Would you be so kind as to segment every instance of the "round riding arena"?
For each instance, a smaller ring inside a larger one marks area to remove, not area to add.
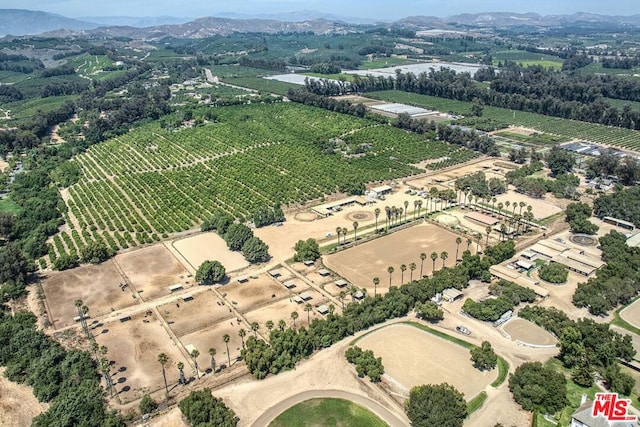
[[[597,242],[596,238],[592,236],[584,234],[574,234],[569,237],[570,241],[578,245],[583,246],[596,246]]]
[[[362,211],[355,211],[357,212],[352,212],[347,214],[346,217],[349,221],[369,221],[373,219],[374,219],[374,214],[370,212]]]
[[[294,219],[298,221],[305,222],[310,222],[315,220],[318,219],[318,215],[312,212],[306,211],[304,212],[299,212],[294,215]]]
[[[620,313],[620,317],[627,322],[636,327],[640,328],[640,300],[636,300],[635,302],[624,309]]]
[[[467,400],[471,399],[486,388],[497,376],[497,369],[489,371],[481,371],[473,367],[468,349],[406,324],[398,324],[381,328],[367,335],[356,344],[364,349],[372,350],[376,357],[381,357],[385,368],[385,376],[390,382],[392,387],[399,388],[398,393],[406,395],[411,388],[418,385],[447,383],[452,385],[462,392]]]
[[[556,338],[546,330],[535,324],[527,320],[520,318],[514,318],[502,326],[503,331],[510,335],[511,339],[521,342],[525,345],[529,345],[533,347],[542,346],[540,347],[554,346],[557,342]]]

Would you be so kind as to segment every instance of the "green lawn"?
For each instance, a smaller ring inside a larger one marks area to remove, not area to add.
[[[257,90],[261,92],[269,92],[284,96],[290,88],[294,89],[298,89],[302,87],[301,85],[257,77],[240,77],[234,78],[228,77],[221,80],[226,83],[249,88]]]
[[[330,398],[312,399],[301,403],[290,408],[278,416],[275,420],[270,423],[270,427],[379,427],[387,426],[387,424],[374,414],[361,406],[347,400]]]
[[[8,196],[1,199],[0,200],[0,212],[7,212],[12,213],[16,215],[20,213],[20,207],[12,200],[11,200]]]
[[[520,142],[538,145],[551,145],[569,141],[571,138],[566,137],[542,133],[535,133],[531,135],[525,135],[518,133],[506,131],[497,132],[496,135]]]

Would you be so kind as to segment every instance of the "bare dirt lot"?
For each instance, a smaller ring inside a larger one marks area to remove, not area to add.
[[[307,312],[304,311],[304,305],[300,305],[287,299],[282,300],[245,314],[246,317],[249,322],[257,322],[260,326],[260,332],[268,337],[269,332],[264,323],[269,320],[273,321],[277,329],[279,320],[284,320],[287,326],[293,326],[293,321],[290,314],[296,310],[299,316],[295,323],[297,328],[308,325],[307,318]],[[322,318],[325,316],[319,315],[315,309],[309,313],[309,319],[312,321],[317,318]],[[309,302],[314,305],[320,301],[315,298]]]
[[[115,257],[115,261],[119,265],[127,279],[141,295],[144,300],[149,300],[168,293],[167,287],[179,283],[186,287],[194,283],[193,277],[186,277],[190,274],[163,244],[158,244],[149,247],[120,254]]]
[[[234,252],[229,250],[224,240],[215,233],[210,232],[200,234],[171,242],[171,245],[186,262],[186,267],[191,267],[190,269],[193,275],[202,262],[209,260],[216,260],[220,262],[224,265],[227,272],[232,272],[243,268],[249,265],[240,252]]]
[[[640,300],[638,300],[621,311],[620,314],[621,318],[634,326],[640,328]]]
[[[34,417],[45,411],[48,405],[38,401],[33,394],[32,389],[28,386],[9,381],[4,375],[6,368],[1,366],[0,371],[0,425],[4,427],[20,427],[30,425]]]
[[[544,329],[533,323],[524,319],[518,318],[514,318],[503,326],[503,330],[509,334],[513,340],[518,340],[524,343],[539,346],[554,346],[558,341],[548,332]]]
[[[386,376],[393,378],[393,383],[397,383],[404,392],[408,392],[414,386],[425,384],[439,384],[445,382],[454,386],[469,400],[482,391],[497,377],[497,369],[490,371],[480,371],[474,368],[470,359],[469,350],[408,325],[399,324],[378,330],[357,342],[360,347],[372,350],[377,357],[382,357],[385,368]]]
[[[247,330],[247,326],[243,324],[239,325],[236,319],[220,321],[203,330],[197,331],[181,337],[180,340],[185,347],[192,345],[201,353],[197,360],[201,371],[210,366],[209,348],[216,348],[216,357],[217,369],[228,364],[228,359],[226,350],[226,346],[223,340],[224,335],[228,334],[230,338],[228,345],[232,365],[239,356],[242,346],[242,342],[238,333],[241,328]],[[248,330],[245,340],[253,333]]]
[[[180,361],[188,365],[178,348],[172,340],[155,315],[141,314],[124,323],[116,322],[108,324],[103,328],[94,331],[99,346],[106,346],[108,350],[107,356],[112,363],[111,371],[113,380],[121,400],[125,402],[141,398],[145,394],[159,389],[164,386],[161,367],[157,360],[159,354],[163,352],[169,356],[170,361],[166,368],[167,380],[169,384],[175,384],[180,376],[176,364]]]
[[[235,318],[235,316],[218,296],[215,292],[202,292],[193,296],[193,300],[185,301],[179,300],[175,302],[171,302],[158,307],[159,313],[167,322],[178,337],[216,323],[224,319]]]
[[[389,285],[389,274],[386,269],[392,265],[395,271],[392,275],[391,284],[398,287],[401,283],[401,264],[408,266],[404,274],[404,283],[408,282],[410,278],[410,271],[408,267],[411,262],[415,262],[417,267],[413,274],[413,279],[420,278],[420,253],[425,252],[428,257],[424,262],[423,274],[428,276],[432,271],[432,262],[428,255],[435,251],[439,256],[442,251],[447,251],[449,256],[446,262],[447,267],[453,265],[456,252],[456,239],[458,235],[430,224],[420,224],[331,255],[324,257],[324,263],[334,271],[358,287],[365,287],[369,294],[373,295],[373,277],[379,277],[381,281],[377,292],[386,292]],[[435,263],[436,269],[440,269],[443,261],[438,257]],[[459,249],[459,257],[466,248],[466,243],[462,242]]]
[[[244,313],[269,303],[275,300],[279,300],[292,294],[282,285],[265,275],[261,275],[256,279],[251,279],[245,283],[235,283],[219,288],[219,292],[238,310]],[[307,288],[301,281],[297,281],[299,285],[294,289],[297,293]]]
[[[121,290],[120,285],[124,280],[115,267],[111,259],[101,264],[95,265],[85,265],[68,271],[48,273],[43,283],[43,288],[46,296],[49,317],[56,329],[73,324],[78,312],[74,304],[76,299],[81,299],[84,305],[89,306],[89,317],[95,317],[100,316],[116,310],[136,304],[137,302],[129,289]]]

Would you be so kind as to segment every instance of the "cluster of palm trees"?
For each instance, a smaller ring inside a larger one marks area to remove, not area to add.
[[[511,202],[509,201],[496,203],[498,198],[489,196],[485,197],[475,196],[470,193],[463,193],[465,206],[468,196],[470,201],[471,209],[475,210],[477,208],[482,212],[492,215],[496,214],[504,216],[507,219],[501,224],[500,229],[501,241],[510,234],[518,235],[521,231],[528,232],[535,218],[532,211],[532,206],[523,201],[517,202],[518,201]],[[487,230],[487,244],[488,242],[488,236],[491,232]],[[522,211],[526,206],[526,211]],[[509,233],[509,231],[514,231],[514,233]],[[517,214],[516,209],[519,209]]]
[[[338,245],[340,245],[340,237],[344,235],[343,239],[342,244],[346,244],[347,235],[349,231],[347,228],[340,227],[336,227],[336,234],[338,238]],[[357,242],[357,230],[360,224],[356,221],[354,221],[352,225],[354,231],[354,235],[353,242]]]

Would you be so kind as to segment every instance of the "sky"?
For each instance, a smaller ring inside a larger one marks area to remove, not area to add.
[[[636,0],[509,0],[361,0],[194,0],[16,0],[1,0],[0,8],[36,10],[55,13],[72,18],[91,16],[120,16],[143,17],[169,16],[194,18],[214,15],[223,12],[232,12],[244,14],[264,13],[268,14],[307,10],[314,10],[337,15],[390,20],[397,19],[408,16],[425,15],[444,17],[462,13],[495,12],[536,12],[543,15],[556,14],[570,14],[576,12],[586,12],[610,15],[629,15],[640,14],[640,1]]]

